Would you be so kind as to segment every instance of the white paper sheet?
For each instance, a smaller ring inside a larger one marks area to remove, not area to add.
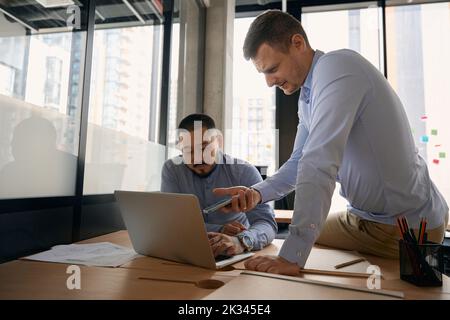
[[[314,247],[311,251],[305,266],[305,269],[310,269],[323,271],[342,272],[346,272],[366,274],[371,274],[370,269],[368,269],[371,264],[369,261],[364,261],[351,265],[338,269],[335,268],[336,265],[352,261],[359,258],[363,258],[362,255],[355,251],[350,251],[334,249]]]
[[[133,249],[121,246],[108,242],[100,242],[102,243],[82,244],[60,245],[54,247],[50,250],[26,257],[23,259],[49,262],[73,264],[78,264],[90,266],[117,267],[130,261],[139,256]]]

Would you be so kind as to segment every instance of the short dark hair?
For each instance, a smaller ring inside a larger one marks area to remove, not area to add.
[[[178,127],[178,129],[184,129],[189,131],[193,131],[194,129],[194,125],[196,121],[201,121],[202,127],[204,127],[207,129],[215,129],[215,123],[213,119],[209,116],[205,114],[197,113],[195,114],[191,114],[182,119]]]
[[[289,14],[278,10],[268,10],[258,16],[252,23],[246,36],[243,49],[245,59],[248,60],[255,57],[260,46],[265,43],[284,52],[288,51],[291,41],[293,35],[300,34],[304,39],[307,45],[309,46],[309,42],[306,34],[300,22],[296,18]]]

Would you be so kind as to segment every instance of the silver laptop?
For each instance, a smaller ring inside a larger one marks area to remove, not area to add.
[[[198,199],[195,195],[154,192],[115,191],[115,196],[118,202],[122,216],[135,251],[140,254],[194,265],[211,269],[219,269],[250,257],[254,253],[247,253],[219,259],[217,262],[210,246]]]

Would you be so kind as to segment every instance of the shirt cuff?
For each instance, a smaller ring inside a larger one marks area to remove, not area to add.
[[[305,265],[315,241],[314,233],[306,232],[300,236],[291,233],[286,239],[283,244],[279,253],[281,257],[292,263],[297,263],[298,267],[304,268]]]
[[[271,190],[271,185],[264,181],[261,182],[256,184],[251,187],[256,190],[260,193],[261,197],[261,203],[264,203],[272,200],[274,200],[270,198]]]

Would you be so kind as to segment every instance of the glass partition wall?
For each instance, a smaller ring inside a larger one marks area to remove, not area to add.
[[[33,1],[0,1],[0,199],[45,197],[58,196],[75,196],[77,161],[79,146],[83,74],[87,32],[87,1],[80,1],[77,6],[50,8]]]
[[[46,249],[53,245],[78,241],[83,237],[97,235],[124,228],[112,193],[118,189],[148,191],[160,190],[160,169],[166,158],[166,148],[160,136],[167,119],[165,93],[171,89],[165,81],[163,70],[170,73],[170,62],[162,50],[170,51],[170,33],[172,26],[173,0],[100,0],[92,1],[70,0],[30,0],[18,1],[0,0],[0,263],[12,259]]]
[[[83,194],[87,195],[112,193],[117,189],[142,190],[159,190],[160,167],[165,159],[165,147],[158,144],[160,111],[162,48],[164,33],[164,18],[160,1],[129,1],[101,0],[95,1],[0,1],[0,199],[75,196],[77,175],[81,171],[77,164],[81,154],[84,167]],[[82,132],[82,113],[88,114],[87,131]],[[91,43],[87,38],[89,21],[93,27]],[[89,5],[94,12],[89,19]],[[79,144],[83,133],[87,138]],[[86,56],[92,57],[90,61],[86,61]],[[88,99],[82,100],[86,92]]]

